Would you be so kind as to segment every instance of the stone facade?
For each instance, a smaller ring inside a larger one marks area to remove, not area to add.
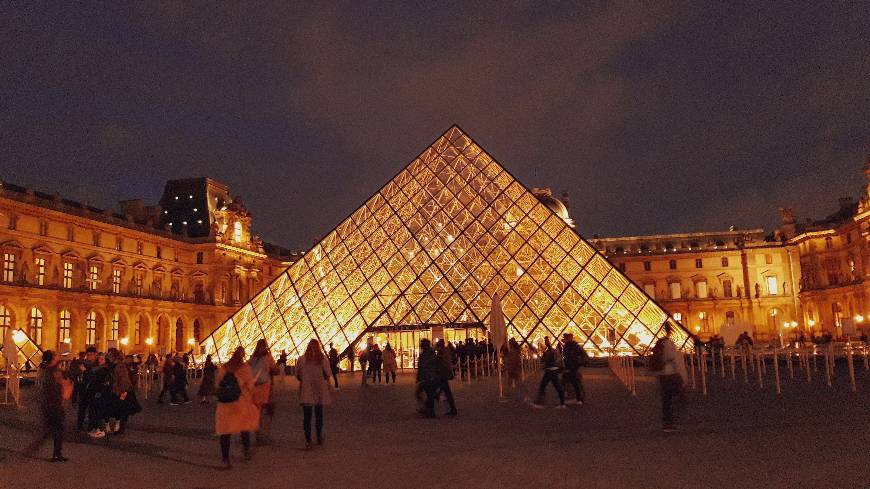
[[[4,182],[0,192],[0,326],[26,330],[44,348],[79,351],[92,344],[103,351],[114,342],[133,352],[189,350],[298,257],[251,234],[251,216],[238,198],[230,197],[228,187],[209,178],[168,181],[162,202],[173,201],[172,207],[146,206],[140,201],[121,202],[122,213],[114,213]]]

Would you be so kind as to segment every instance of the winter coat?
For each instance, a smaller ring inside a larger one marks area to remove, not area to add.
[[[422,383],[427,383],[436,382],[438,379],[438,372],[439,364],[433,349],[425,349],[420,352],[417,362],[418,366],[417,373],[417,382]]]
[[[245,364],[233,372],[241,389],[241,394],[238,400],[227,403],[217,402],[215,422],[217,435],[234,434],[249,431],[256,431],[259,427],[260,411],[252,401],[254,385],[253,377],[249,366]],[[221,367],[216,376],[216,383],[219,384],[227,372],[226,367]]]
[[[112,368],[111,385],[112,393],[117,396],[121,396],[120,395],[133,389],[133,385],[130,379],[129,372],[126,365],[122,363],[117,363]]]
[[[198,391],[197,396],[204,397],[215,395],[216,390],[215,385],[215,378],[217,367],[213,364],[207,364],[203,369],[203,375],[201,384]]]
[[[452,358],[450,352],[446,347],[441,349],[436,349],[436,358],[438,362],[438,380],[443,381],[452,380],[454,377],[452,366]]]
[[[383,367],[385,371],[390,372],[394,372],[397,368],[396,353],[392,350],[386,350],[386,348],[383,352]]]
[[[565,343],[563,350],[563,355],[565,367],[568,370],[578,370],[584,362],[585,353],[576,341],[570,341]]]
[[[62,392],[62,372],[56,367],[46,367],[41,369],[40,375],[42,376],[41,380],[42,392],[41,406],[43,414],[46,418],[59,417],[63,417],[64,411]]]
[[[509,379],[520,379],[522,371],[522,363],[521,350],[514,348],[508,348],[505,357],[505,362],[507,374]]]
[[[299,402],[303,405],[327,405],[331,402],[330,395],[330,385],[327,379],[331,376],[331,369],[325,356],[320,363],[314,363],[306,362],[304,355],[298,359],[296,366],[296,375],[299,382]]]

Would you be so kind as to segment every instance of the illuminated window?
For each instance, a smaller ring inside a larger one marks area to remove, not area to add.
[[[15,255],[11,253],[4,253],[3,257],[2,280],[6,282],[13,282],[15,279]]]
[[[11,314],[8,308],[0,304],[0,338],[5,338],[7,330],[12,324],[11,319]]]
[[[109,333],[109,340],[113,341],[117,341],[119,336],[120,322],[120,314],[117,312],[115,312],[112,317],[111,325]]]
[[[71,335],[71,313],[67,310],[61,310],[59,316],[59,320],[58,339],[59,343],[66,343],[70,341]]]
[[[89,285],[90,290],[97,290],[98,285],[99,281],[99,268],[93,265],[89,267],[89,275],[88,279]]]
[[[669,285],[672,299],[679,299],[682,297],[682,293],[681,286],[680,282],[671,282]]]
[[[655,284],[653,283],[645,283],[643,287],[647,295],[654,299],[655,299]]]
[[[707,282],[705,281],[700,281],[696,283],[697,295],[698,298],[703,299],[708,297],[708,293]]]
[[[68,289],[73,287],[73,275],[74,267],[72,263],[68,262],[63,262],[63,281],[62,283],[63,287]]]
[[[121,273],[122,273],[120,269],[113,269],[112,274],[112,292],[118,295],[121,291]]]
[[[143,282],[144,282],[143,272],[137,271],[134,276],[134,280],[135,292],[136,295],[142,295],[144,291],[144,286]]]
[[[96,345],[96,313],[93,311],[89,311],[86,317],[86,341],[85,341],[87,345]]]
[[[34,262],[35,268],[35,274],[34,278],[35,280],[35,284],[41,286],[45,285],[46,267],[46,263],[44,258],[35,258]]]
[[[674,313],[673,312],[672,318],[677,322],[681,322],[682,320],[682,313],[678,312]]]
[[[768,290],[768,295],[778,295],[779,293],[777,278],[773,276],[766,277],[766,282]]]
[[[732,281],[730,280],[723,280],[723,296],[727,298],[729,298],[733,297],[732,285]]]
[[[722,257],[721,260],[721,265],[723,268],[727,268],[729,265],[729,258],[727,257]]]
[[[769,265],[772,264],[773,264],[773,256],[770,254],[766,254],[764,255],[765,259],[765,263]]]
[[[241,242],[242,240],[242,223],[239,221],[235,221],[234,224],[233,236],[233,240],[237,242]]]
[[[735,325],[735,313],[732,311],[727,311],[725,317],[725,323],[727,326],[732,327]]]
[[[140,315],[134,327],[134,342],[137,346],[141,344],[141,334],[143,329],[147,329],[144,316]]]
[[[43,316],[41,311],[36,307],[32,307],[28,327],[28,333],[31,339],[39,345],[43,344],[42,343]]]

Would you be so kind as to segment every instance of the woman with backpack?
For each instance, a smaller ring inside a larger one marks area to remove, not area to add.
[[[261,414],[266,414],[262,419],[262,430],[257,432],[257,445],[269,444],[270,440],[267,434],[274,414],[274,408],[271,402],[273,382],[273,375],[277,374],[277,366],[265,339],[259,339],[254,351],[248,362],[252,372],[254,383],[253,400]]]
[[[254,379],[250,368],[244,361],[245,352],[243,347],[239,346],[234,352],[230,360],[219,369],[216,376],[216,381],[218,386],[216,394],[218,400],[215,420],[216,432],[220,437],[220,445],[223,464],[226,469],[232,468],[229,456],[231,435],[240,433],[243,446],[245,460],[250,460],[250,432],[259,429],[259,411],[253,401]]]
[[[313,412],[315,419],[315,424],[318,446],[323,444],[322,430],[323,426],[323,406],[330,404],[329,381],[331,371],[327,360],[318,341],[313,339],[309,343],[304,355],[297,362],[296,376],[299,381],[300,397],[300,403],[303,408],[303,425],[306,441],[305,448],[310,449],[312,445],[311,434],[311,420]]]

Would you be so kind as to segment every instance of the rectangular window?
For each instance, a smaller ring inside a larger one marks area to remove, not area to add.
[[[96,314],[93,312],[89,312],[86,317],[86,339],[85,343],[88,345],[96,345]]]
[[[672,316],[675,321],[680,322],[682,321],[682,313],[678,312],[672,314]]]
[[[61,310],[59,317],[59,343],[67,343],[70,341],[71,323],[71,318],[69,310]]]
[[[727,268],[729,265],[729,258],[727,257],[722,257],[721,260],[721,265],[723,268]]]
[[[72,263],[68,262],[63,262],[63,280],[62,284],[63,288],[68,288],[68,289],[73,287],[73,271],[74,267]]]
[[[700,281],[696,283],[697,294],[698,298],[703,299],[708,297],[708,293],[707,282],[705,281]]]
[[[620,271],[624,273],[626,268],[626,266],[624,262],[620,262],[622,263],[618,263],[618,267]]]
[[[767,276],[766,279],[767,286],[769,295],[778,295],[779,292],[777,278],[774,276]]]
[[[120,326],[120,316],[117,312],[113,314],[109,337],[108,339],[111,341],[118,341],[119,332]]]
[[[673,270],[677,269],[677,264],[676,260],[670,260],[669,263],[669,269]]]
[[[695,268],[702,268],[703,266],[703,264],[702,259],[696,259],[695,262]]]
[[[196,264],[203,264],[204,255],[203,252],[197,252],[196,255]]]
[[[28,332],[30,336],[38,345],[42,345],[42,339],[43,317],[42,312],[38,308],[34,307],[31,310]]]
[[[48,234],[49,227],[48,222],[44,221],[40,221],[39,224],[39,234],[42,236],[47,236]]]
[[[680,282],[671,282],[669,285],[672,299],[680,299],[682,295],[681,290],[681,286]]]
[[[142,323],[143,319],[140,317],[138,321],[135,323],[134,330],[134,342],[137,346],[141,344],[141,335]]]
[[[89,267],[88,286],[90,290],[97,290],[98,285],[99,281],[99,270],[97,266],[93,266]]]
[[[772,264],[773,264],[773,256],[769,254],[766,254],[765,257],[765,263],[769,265]]]
[[[653,283],[645,283],[643,287],[645,292],[650,298],[655,299],[655,284]]]
[[[92,241],[94,246],[99,247],[101,242],[101,236],[99,232],[95,231],[94,231],[92,235]]]
[[[159,259],[163,258],[162,257],[162,248],[159,246],[157,246],[156,249],[156,257]]]
[[[730,280],[724,280],[723,283],[723,293],[724,297],[729,298],[733,297],[732,285],[732,281]]]
[[[41,286],[45,285],[46,265],[44,258],[35,258],[34,263],[35,267],[35,271],[34,280],[35,284]]]
[[[11,253],[4,253],[3,256],[2,281],[6,282],[13,282],[15,279],[15,262],[16,256]]]
[[[112,272],[112,292],[118,295],[121,291],[121,269],[114,269]]]
[[[727,311],[726,313],[725,320],[725,324],[730,327],[733,327],[735,323],[735,313],[732,311]]]
[[[72,227],[68,227],[67,232],[67,237],[68,241],[75,241],[74,229]]]
[[[651,271],[651,262],[649,261],[645,261],[643,262],[644,266],[644,270],[647,271]]]
[[[12,214],[9,218],[8,229],[11,230],[16,230],[17,228],[17,216],[13,215]]]
[[[143,252],[143,243],[141,242],[137,242],[136,249],[137,254],[140,254],[140,256]]]
[[[6,335],[6,331],[11,325],[11,314],[9,310],[4,306],[0,304],[0,337],[5,339]]]
[[[136,295],[142,295],[143,293],[143,280],[144,278],[142,273],[138,271],[135,275],[134,281],[135,285],[135,291]]]
[[[121,237],[117,237],[116,240],[116,250],[118,251],[122,251],[123,249],[123,238]]]

